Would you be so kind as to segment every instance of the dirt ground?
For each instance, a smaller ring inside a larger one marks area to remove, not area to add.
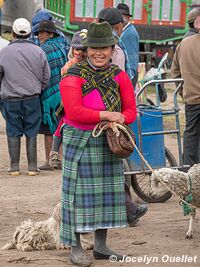
[[[110,230],[108,241],[110,247],[124,255],[128,255],[127,262],[112,263],[108,261],[94,261],[94,266],[99,266],[103,267],[112,266],[133,266],[140,267],[147,266],[180,267],[200,266],[200,223],[198,211],[194,229],[194,238],[190,240],[185,239],[185,234],[187,230],[189,218],[183,216],[182,210],[178,203],[178,199],[172,198],[166,202],[161,204],[147,204],[149,209],[148,213],[141,219],[136,227]],[[29,219],[40,221],[48,218],[53,208],[59,201],[61,181],[61,171],[47,172],[41,172],[37,177],[29,177],[26,173],[27,170],[26,161],[24,139],[22,144],[21,163],[22,174],[18,177],[11,177],[6,173],[9,163],[5,130],[5,124],[1,116],[0,119],[0,149],[1,153],[0,160],[0,241],[0,247],[10,240],[17,226],[24,220]],[[28,266],[32,267],[41,266],[57,266],[64,267],[72,265],[68,259],[69,254],[69,250],[56,250],[28,252],[19,252],[15,250],[0,251],[0,266],[5,267],[21,267]],[[39,135],[38,142],[38,162],[41,163],[44,158],[43,138]],[[173,137],[169,141],[170,150],[175,154],[174,149],[175,146]],[[139,203],[143,202],[138,197],[133,194],[135,200]],[[92,235],[86,238],[92,239]]]

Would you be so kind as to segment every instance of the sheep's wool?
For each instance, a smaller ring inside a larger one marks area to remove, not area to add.
[[[192,183],[192,188],[193,202],[192,202],[195,206],[200,207],[200,164],[196,164],[194,165],[189,169],[188,174],[190,176]]]
[[[52,216],[45,221],[35,222],[30,219],[22,222],[20,226],[16,227],[16,230],[14,234],[11,242],[9,242],[4,246],[0,249],[3,250],[13,249],[15,248],[20,251],[46,250],[53,249],[69,249],[69,246],[65,245],[60,242],[60,203],[55,206],[53,211]],[[81,242],[83,249],[92,249],[94,244],[89,241],[84,239],[81,234]]]
[[[154,190],[157,190],[158,186],[155,185],[159,183],[159,178],[172,190],[179,196],[184,199],[189,194],[191,189],[191,191],[193,196],[192,204],[198,207],[200,207],[200,164],[196,164],[190,168],[187,173],[185,173],[181,171],[168,168],[162,168],[156,171],[155,170],[155,174],[152,174],[151,181],[152,182],[154,186]],[[192,185],[190,189],[190,178],[191,179],[191,183]]]

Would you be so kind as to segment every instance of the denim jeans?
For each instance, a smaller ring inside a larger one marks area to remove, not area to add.
[[[6,132],[8,137],[19,137],[23,136],[23,134],[27,137],[36,137],[38,133],[40,126],[42,118],[41,111],[41,105],[39,96],[35,97],[33,97],[28,99],[24,99],[4,101],[4,105],[3,114],[6,121]]]

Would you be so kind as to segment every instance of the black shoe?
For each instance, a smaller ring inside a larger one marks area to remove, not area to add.
[[[135,212],[136,213],[130,214],[127,215],[127,219],[129,226],[135,226],[135,225],[138,221],[138,219],[144,215],[145,215],[148,210],[147,206],[145,205],[140,205],[142,206],[138,206]]]
[[[115,261],[118,261],[123,259],[124,258],[123,255],[115,254],[115,253],[107,255],[108,254],[105,254],[98,252],[94,250],[93,251],[93,255],[96,260],[110,259],[115,258]]]
[[[129,215],[128,214],[127,219],[129,227],[137,227],[138,225],[139,219],[134,220],[133,222],[129,219]],[[132,216],[131,213],[130,216]]]

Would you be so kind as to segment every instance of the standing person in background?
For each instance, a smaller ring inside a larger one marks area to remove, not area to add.
[[[124,19],[124,27],[122,33],[120,37],[119,45],[123,50],[123,46],[126,49],[130,66],[130,70],[127,69],[126,71],[128,74],[132,82],[134,88],[135,88],[137,81],[138,77],[138,73],[139,53],[139,36],[137,31],[133,24],[130,21],[130,20],[132,16],[130,13],[129,7],[125,4],[121,3],[119,4],[118,4],[117,8],[121,13]]]
[[[0,52],[1,50],[1,49],[7,46],[10,42],[9,41],[5,39],[0,36]],[[0,112],[2,112],[3,102],[1,99],[1,96],[0,98]]]
[[[199,31],[194,26],[194,22],[197,17],[200,16],[200,8],[193,8],[188,14],[187,21],[189,25],[189,29],[185,34],[183,37],[183,39],[187,37],[193,36],[194,35],[198,33]],[[199,160],[200,158],[200,143],[199,145]]]
[[[81,44],[81,40],[86,36],[87,30],[83,30],[75,33],[72,39],[71,44],[70,50],[68,56],[68,61],[61,70],[61,75],[64,76],[66,75],[68,69],[76,63],[80,62],[86,59],[86,48],[85,46]],[[50,166],[54,168],[55,169],[62,169],[62,158],[59,152],[62,141],[61,128],[64,123],[63,116],[63,114],[61,120],[60,118],[59,124],[53,136],[53,140],[52,147],[50,154]],[[62,103],[58,110],[62,110],[63,113],[63,105]]]
[[[185,104],[185,125],[183,141],[183,164],[192,166],[195,164],[200,163],[199,151],[200,139],[200,74],[200,34],[198,33],[186,38],[181,41],[177,47],[174,55],[171,70],[173,78],[183,78],[184,81],[182,89],[181,94]],[[200,16],[198,16],[194,23],[194,27],[200,32]]]
[[[87,54],[86,49],[87,51],[86,46],[85,48],[83,44],[82,46],[81,40],[86,37],[87,33],[87,31],[86,29],[82,29],[82,30],[77,32],[74,34],[70,44],[70,49],[68,55],[68,61],[61,70],[61,75],[64,76],[69,68],[70,67],[76,63],[80,62],[86,59]]]
[[[53,20],[52,14],[49,11],[45,9],[40,9],[42,10],[37,11],[32,19],[32,33],[30,38],[35,44],[40,45],[40,42],[37,35],[34,34],[39,31],[38,30],[38,29],[40,22],[48,20],[54,21]],[[69,52],[69,42],[67,38],[62,32],[57,29],[57,41],[59,42],[66,54],[66,58]]]
[[[50,71],[46,56],[42,49],[34,44],[29,39],[31,32],[31,24],[24,18],[19,18],[13,22],[13,36],[14,40],[6,47],[1,50],[0,55],[0,65],[1,97],[4,102],[3,112],[6,123],[6,130],[9,154],[10,158],[10,168],[9,173],[16,176],[20,174],[19,164],[20,158],[21,136],[26,135],[26,147],[28,163],[28,175],[38,175],[37,162],[37,135],[40,127],[41,119],[41,114],[40,93],[48,86],[50,75]]]
[[[194,24],[195,19],[199,16],[200,16],[200,8],[193,8],[188,14],[187,21],[189,25],[189,29],[185,34],[183,37],[183,39],[187,37],[189,37],[193,35],[198,33],[198,31],[199,30],[195,29]]]
[[[10,42],[9,41],[5,39],[0,36],[0,52],[1,50],[1,49],[7,46]]]
[[[101,10],[98,15],[98,21],[101,22],[107,21],[110,25],[112,29],[114,35],[120,37],[121,33],[122,33],[123,25],[122,23],[124,22],[123,18],[119,10],[115,8],[105,8]],[[112,63],[118,65],[120,69],[124,70],[125,72],[125,55],[123,51],[118,44],[116,44],[114,50],[114,52],[112,56]]]
[[[60,104],[61,100],[60,95],[59,85],[61,78],[61,70],[66,62],[66,54],[57,38],[59,34],[56,29],[55,25],[52,20],[47,20],[41,22],[38,27],[38,31],[35,32],[39,39],[41,47],[46,54],[47,58],[51,71],[51,75],[49,83],[46,89],[42,93],[41,97],[42,107],[42,120],[41,127],[39,133],[44,134],[45,154],[46,160],[45,164],[39,167],[40,170],[53,170],[49,163],[50,157],[50,153],[52,146],[53,139],[53,135],[58,125],[58,121],[55,112]]]

